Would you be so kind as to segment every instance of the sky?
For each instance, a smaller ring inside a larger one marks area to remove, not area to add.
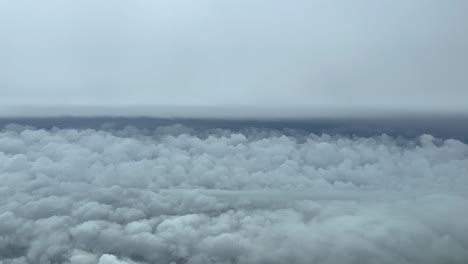
[[[438,1],[434,0],[384,1],[357,0],[313,1],[300,0],[290,1],[216,1],[212,0],[190,1],[136,1],[0,0],[0,115],[50,115],[59,113],[80,114],[84,105],[90,107],[86,114],[122,114],[121,107],[135,107],[135,115],[157,115],[156,109],[166,108],[166,113],[190,117],[199,108],[198,116],[209,116],[217,109],[220,116],[232,114],[274,116],[279,113],[269,109],[290,109],[288,116],[309,115],[314,110],[363,114],[367,108],[376,111],[403,111],[468,113],[468,15],[468,2],[463,0]]]

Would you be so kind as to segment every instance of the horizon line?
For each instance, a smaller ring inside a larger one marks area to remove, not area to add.
[[[0,118],[87,118],[110,118],[114,117],[129,118],[150,118],[173,119],[208,119],[239,120],[296,120],[319,119],[336,119],[401,118],[405,119],[430,117],[445,118],[468,118],[468,111],[464,110],[431,109],[415,108],[411,109],[405,108],[362,107],[358,106],[344,107],[316,106],[298,106],[286,105],[274,106],[232,105],[161,105],[139,104],[56,104],[52,105],[38,104],[29,105],[23,104],[14,105],[0,105]]]

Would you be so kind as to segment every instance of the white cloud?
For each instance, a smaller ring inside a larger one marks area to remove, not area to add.
[[[254,129],[240,131],[218,130],[200,131],[179,126],[143,131],[130,127],[123,130],[61,129],[46,130],[15,126],[9,126],[0,133],[0,255],[6,263],[227,263],[463,263],[468,260],[468,232],[466,221],[468,217],[468,144],[452,139],[438,139],[426,134],[414,139],[395,138],[385,135],[367,138],[293,133],[287,136],[278,131]]]

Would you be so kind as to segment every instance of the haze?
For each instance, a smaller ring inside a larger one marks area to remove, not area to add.
[[[56,113],[79,114],[83,105],[100,106],[87,111],[87,115],[112,114],[112,107],[149,106],[134,110],[135,115],[155,115],[154,107],[167,107],[169,115],[188,116],[193,115],[193,107],[213,109],[228,108],[240,116],[274,116],[282,109],[294,109],[289,116],[307,116],[312,108],[327,112],[339,109],[360,114],[364,108],[382,111],[468,113],[468,72],[468,15],[468,2],[463,0],[441,1],[186,1],[57,1],[0,0],[0,102],[2,115],[52,115]],[[199,112],[197,116],[210,115],[211,111]],[[278,110],[270,115],[268,109]],[[182,105],[189,110],[180,110]]]

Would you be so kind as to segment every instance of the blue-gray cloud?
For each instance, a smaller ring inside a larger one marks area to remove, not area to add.
[[[465,263],[468,258],[468,233],[466,226],[468,207],[468,146],[460,141],[423,135],[415,139],[405,139],[386,136],[358,137],[306,134],[285,135],[279,131],[256,129],[248,133],[219,129],[208,132],[180,126],[160,127],[153,130],[140,130],[130,127],[121,130],[59,129],[44,130],[12,125],[0,131],[0,255],[4,264],[35,263],[102,263],[311,263]]]

